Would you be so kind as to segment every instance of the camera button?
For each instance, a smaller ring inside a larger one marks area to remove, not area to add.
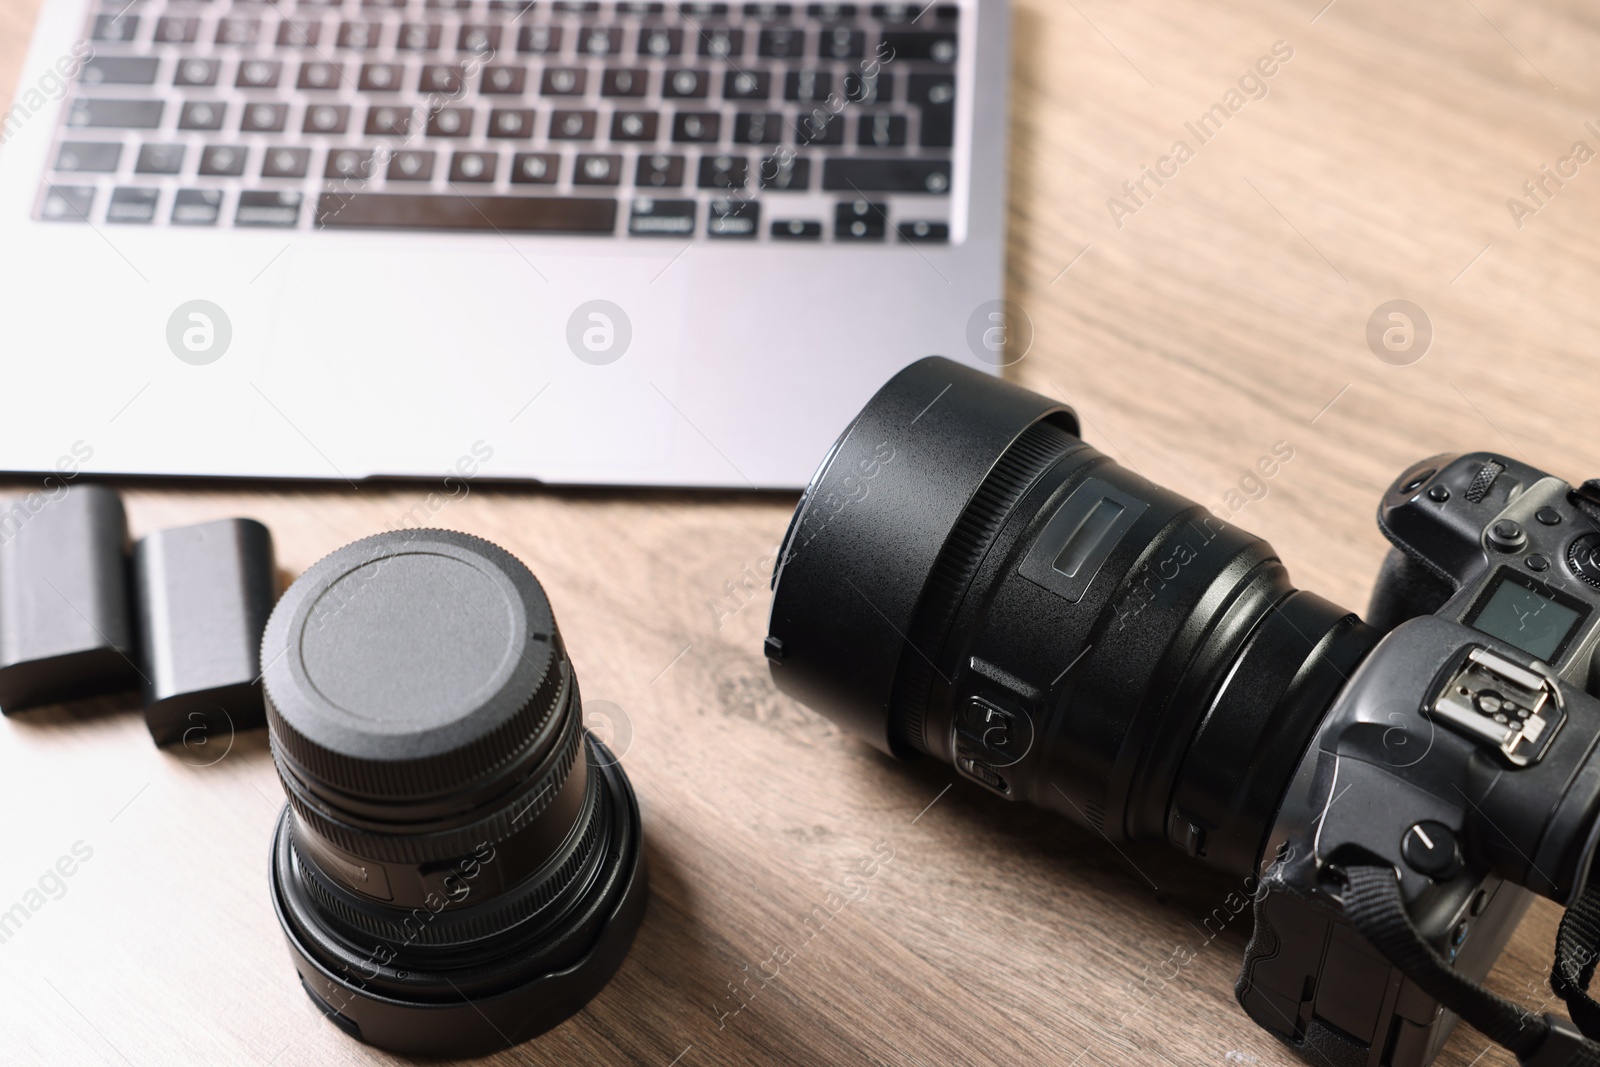
[[[1549,506],[1539,508],[1535,515],[1537,521],[1543,525],[1550,526],[1559,525],[1562,521],[1562,516],[1560,512]]]
[[[1536,553],[1530,555],[1525,559],[1525,563],[1528,568],[1537,572],[1542,572],[1548,569],[1549,565],[1549,561],[1545,556]]]
[[[1435,485],[1428,491],[1427,496],[1433,501],[1437,503],[1443,503],[1449,500],[1451,495],[1450,489],[1446,486],[1442,485]]]
[[[1455,833],[1443,823],[1432,820],[1424,820],[1413,825],[1405,834],[1402,841],[1402,856],[1408,866],[1419,873],[1434,879],[1447,879],[1460,869],[1461,861]]]
[[[1513,551],[1523,546],[1526,542],[1526,535],[1521,525],[1513,520],[1503,519],[1492,524],[1488,532],[1488,540],[1493,546],[1502,551]]]

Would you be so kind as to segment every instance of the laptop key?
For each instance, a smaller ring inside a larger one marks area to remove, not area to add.
[[[810,69],[791,71],[785,76],[785,100],[799,102],[821,102],[827,99],[832,90],[832,76],[825,72]]]
[[[162,101],[99,99],[80,99],[73,101],[67,117],[67,126],[82,128],[110,128],[153,129],[160,125],[164,105]]]
[[[805,31],[797,28],[785,27],[776,27],[761,30],[758,40],[758,53],[761,57],[785,59],[792,59],[802,57],[805,47]]]
[[[216,45],[237,46],[247,46],[256,43],[260,34],[261,20],[252,18],[230,18],[219,19],[214,40]]]
[[[241,132],[281,132],[285,129],[289,105],[280,103],[252,103],[245,106],[240,126]]]
[[[774,221],[771,228],[772,238],[780,240],[805,240],[820,241],[823,233],[823,225],[818,221],[793,219]]]
[[[693,200],[666,200],[647,197],[634,199],[630,212],[628,231],[633,236],[652,236],[691,237],[695,231],[697,219],[697,203]]]
[[[812,3],[807,5],[806,12],[807,16],[814,19],[831,22],[857,18],[859,13],[858,6],[853,3]]]
[[[716,112],[680,112],[673,117],[672,141],[680,143],[695,143],[714,144],[720,140],[721,116]]]
[[[86,85],[154,85],[160,61],[154,57],[94,57],[85,62],[79,76],[81,82]]]
[[[778,112],[747,112],[738,114],[735,119],[734,142],[740,144],[768,145],[781,143],[786,129],[782,114]]]
[[[533,136],[536,118],[536,112],[532,109],[494,109],[489,113],[487,136],[492,138],[527,139]]]
[[[178,129],[185,130],[215,131],[221,129],[225,118],[227,105],[220,102],[195,101],[182,104],[178,122]]]
[[[282,64],[278,61],[256,60],[246,60],[240,64],[235,84],[239,88],[274,88],[278,85]]]
[[[665,71],[662,89],[662,95],[666,98],[706,98],[709,92],[710,80],[709,72],[700,70],[678,69]]]
[[[723,27],[702,29],[699,34],[698,54],[703,57],[726,60],[741,57],[744,51],[744,30]]]
[[[390,160],[387,170],[388,181],[430,181],[433,174],[435,153],[430,151],[405,150],[394,153]]]
[[[617,27],[597,27],[591,26],[582,28],[579,32],[576,46],[578,54],[596,57],[608,56],[620,52],[622,45],[622,30]]]
[[[789,3],[744,3],[743,12],[747,17],[760,21],[772,21],[791,17],[793,13],[793,5]]]
[[[511,174],[511,181],[516,184],[554,184],[559,176],[560,156],[554,153],[518,153],[513,158]]]
[[[392,228],[588,234],[611,234],[615,229],[618,206],[616,199],[589,197],[547,197],[364,193],[345,194],[327,193],[320,195],[315,215],[318,226],[345,228]]]
[[[612,186],[620,184],[622,169],[622,156],[614,154],[580,154],[576,158],[573,176],[574,185],[601,185]]]
[[[88,221],[96,191],[92,186],[71,186],[49,185],[40,209],[41,218],[52,221]]]
[[[106,212],[106,223],[150,224],[154,219],[159,198],[159,189],[120,187],[113,190]]]
[[[809,114],[804,114],[795,125],[797,144],[802,147],[813,145],[835,146],[843,144],[845,120],[841,114],[821,109],[818,109]]]
[[[946,64],[953,63],[957,57],[957,38],[953,32],[885,31],[882,36],[880,52],[896,60],[926,60]]]
[[[337,37],[337,47],[360,51],[367,51],[375,49],[379,43],[381,32],[381,23],[361,21],[346,21],[341,24]]]
[[[819,59],[846,60],[862,58],[865,53],[865,35],[864,31],[843,27],[835,27],[824,30],[821,34],[818,53]]]
[[[463,85],[463,71],[460,66],[448,64],[426,64],[421,69],[418,87],[420,92],[446,94],[453,95],[461,92]]]
[[[685,173],[685,160],[683,156],[657,153],[639,156],[635,177],[635,185],[641,188],[678,188],[683,185]]]
[[[877,71],[870,73],[851,72],[845,75],[843,82],[843,93],[847,100],[858,105],[890,104],[894,98],[894,75],[883,71]]]
[[[766,71],[729,70],[724,77],[723,95],[725,99],[741,101],[769,99],[771,94],[771,73]]]
[[[385,92],[396,92],[400,89],[405,66],[399,64],[379,63],[363,64],[359,75],[358,86],[362,91]]]
[[[950,147],[953,143],[955,95],[955,79],[951,74],[912,74],[908,80],[908,101],[921,109],[921,126],[919,142],[922,147]]]
[[[907,243],[949,243],[949,225],[941,222],[917,221],[898,225],[897,231],[900,241]]]
[[[774,155],[760,161],[757,169],[759,185],[761,189],[783,192],[795,192],[809,190],[812,159],[786,152],[782,157]]]
[[[135,163],[135,173],[140,174],[175,175],[181,171],[186,152],[185,146],[177,144],[146,144],[141,147]]]
[[[174,86],[213,86],[217,83],[220,71],[220,62],[216,60],[196,59],[182,59],[177,65],[174,77]]]
[[[721,154],[702,157],[699,163],[698,184],[700,188],[727,190],[743,189],[747,181],[749,165],[748,159],[744,157]]]
[[[481,75],[480,92],[487,95],[520,95],[525,91],[527,71],[523,66],[492,65],[485,67]]]
[[[587,72],[582,68],[561,68],[548,68],[544,71],[541,82],[541,93],[547,96],[583,96],[586,90]]]
[[[477,56],[496,54],[500,50],[502,26],[490,24],[463,24],[458,30],[456,48],[459,53]]]
[[[156,43],[192,43],[196,41],[199,27],[199,18],[164,16],[159,18],[154,29],[153,38]]]
[[[491,182],[495,180],[498,163],[498,154],[491,152],[469,151],[455,153],[452,158],[449,179],[453,182]]]
[[[279,147],[266,149],[261,175],[264,178],[304,178],[308,172],[310,156],[310,148]]]
[[[281,47],[304,48],[315,48],[319,42],[321,31],[321,24],[320,20],[296,19],[286,19],[280,23],[276,37],[276,44]]]
[[[92,39],[96,41],[113,42],[131,42],[136,38],[140,22],[140,16],[122,14],[108,15],[104,14],[96,17],[91,33]]]
[[[833,191],[920,193],[947,194],[950,190],[951,161],[914,158],[893,158],[883,159],[852,157],[827,159],[823,169],[823,189]]]
[[[467,108],[440,108],[429,115],[426,130],[427,136],[446,138],[465,138],[471,136],[475,112]]]
[[[882,241],[886,235],[887,211],[883,205],[863,200],[843,202],[836,207],[834,233],[834,239],[844,241]]]
[[[336,149],[329,152],[324,169],[324,177],[330,179],[366,180],[374,175],[373,153],[369,150],[355,149]]]
[[[406,137],[410,134],[414,114],[412,109],[408,107],[377,106],[369,108],[364,128],[366,134],[371,135]]]
[[[170,221],[176,225],[215,225],[219,219],[223,194],[218,190],[181,189],[176,192]]]
[[[248,157],[248,150],[240,146],[205,146],[202,150],[198,167],[198,173],[203,176],[242,176]]]
[[[753,238],[758,234],[760,219],[760,204],[754,201],[730,199],[717,199],[709,203],[707,235],[714,238]]]
[[[320,134],[342,134],[347,130],[351,108],[346,105],[313,104],[307,108],[301,132]]]
[[[647,93],[648,72],[642,69],[624,68],[609,68],[603,73],[601,96],[610,97],[642,97]]]
[[[600,11],[600,3],[596,0],[553,0],[552,8],[556,13],[579,14],[592,14]]]
[[[616,111],[613,115],[610,133],[611,140],[619,142],[654,142],[658,136],[659,116],[655,111]]]
[[[518,30],[517,51],[523,54],[545,55],[560,53],[562,45],[562,30],[560,26],[524,25]]]
[[[56,157],[54,169],[61,172],[114,173],[119,166],[122,149],[121,143],[75,142],[63,143]]]
[[[639,32],[638,55],[660,58],[681,55],[683,42],[683,30],[674,28],[646,27]]]
[[[235,225],[241,227],[274,227],[289,228],[297,225],[304,196],[298,192],[243,191],[240,195],[235,215]]]
[[[342,68],[334,63],[317,61],[303,63],[297,76],[296,87],[303,90],[332,90],[338,88],[342,80]]]
[[[907,130],[907,120],[905,116],[892,114],[862,115],[859,123],[857,142],[861,147],[882,148],[902,147],[906,144]]]
[[[589,110],[557,110],[552,113],[548,136],[553,140],[593,140],[596,134],[598,118],[596,112]]]
[[[403,23],[399,28],[396,48],[403,51],[430,52],[438,50],[442,34],[442,27],[436,23]]]

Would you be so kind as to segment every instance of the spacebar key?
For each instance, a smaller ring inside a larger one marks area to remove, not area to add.
[[[585,197],[564,198],[362,193],[323,193],[317,202],[316,225],[323,228],[374,228],[594,234],[613,234],[619,209],[616,199]]]

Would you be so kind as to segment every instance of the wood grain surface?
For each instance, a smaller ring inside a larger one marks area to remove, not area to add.
[[[1598,150],[1600,28],[1589,4],[1503,0],[1228,2],[1017,0],[1014,53],[1010,294],[1032,323],[1032,348],[1011,374],[1078,407],[1088,439],[1152,479],[1220,508],[1276,544],[1300,585],[1361,609],[1385,548],[1372,518],[1382,488],[1411,461],[1439,451],[1496,448],[1574,480],[1598,474],[1600,163],[1561,164],[1579,140]],[[1091,833],[956,784],[948,767],[894,765],[772,690],[761,655],[770,561],[795,499],[789,495],[559,491],[477,486],[431,519],[500,542],[527,562],[547,587],[588,698],[606,702],[644,811],[654,893],[635,949],[612,984],[581,1014],[546,1036],[486,1062],[508,1064],[1288,1064],[1297,1062],[1243,1016],[1231,996],[1249,917],[1209,940],[1201,925],[1234,889],[1159,845],[1116,850]],[[267,841],[283,800],[262,732],[190,749],[155,750],[131,698],[26,713],[0,721],[0,911],[23,898],[74,847],[92,853],[0,948],[0,1062],[344,1064],[393,1062],[325,1023],[300,990],[266,894]],[[124,483],[134,533],[224,516],[253,515],[273,529],[285,581],[343,542],[405,522],[432,486],[305,487]],[[1491,977],[1497,991],[1545,1007],[1557,908],[1539,903]],[[1416,302],[1432,322],[1432,345],[1408,366],[1377,358],[1365,339],[1370,315],[1397,297]],[[14,86],[38,0],[0,0],[0,93]],[[1439,1062],[1456,1067],[1513,1062],[1462,1027]],[[1249,481],[1253,464],[1282,440],[1295,454],[1270,481]],[[877,854],[864,896],[835,909],[829,900]],[[1577,172],[1533,201],[1522,189],[1547,169]],[[1185,126],[1224,104],[1203,142]],[[1278,46],[1270,77],[1240,80]],[[1180,947],[1194,956],[1174,977],[1166,963]]]

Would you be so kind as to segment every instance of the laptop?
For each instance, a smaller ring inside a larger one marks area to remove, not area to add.
[[[1,471],[347,480],[464,476],[598,486],[801,487],[830,442],[880,384],[906,363],[935,352],[992,370],[1005,329],[1002,291],[1009,13],[1003,0],[944,3],[689,3],[523,0],[45,0],[13,106],[0,116]]]

